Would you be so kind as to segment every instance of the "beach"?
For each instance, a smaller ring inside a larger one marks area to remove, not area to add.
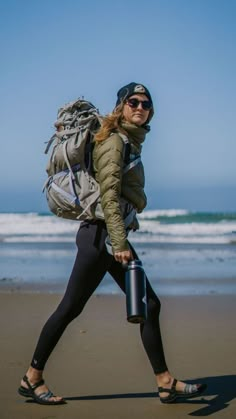
[[[6,288],[0,292],[1,321],[0,348],[1,354],[0,415],[1,419],[104,418],[128,418],[132,415],[138,419],[161,418],[186,418],[190,416],[211,416],[215,418],[234,418],[236,414],[236,372],[235,368],[236,338],[235,320],[236,316],[236,295],[213,295],[165,296],[161,298],[162,303],[161,322],[164,345],[169,369],[176,378],[207,383],[208,389],[202,397],[171,405],[162,405],[158,397],[155,379],[140,340],[138,325],[129,324],[126,319],[125,298],[120,295],[95,295],[90,299],[81,316],[70,324],[48,362],[45,374],[46,382],[55,394],[62,395],[66,398],[67,404],[62,406],[40,406],[18,395],[17,390],[20,380],[29,364],[35,344],[42,326],[61,299],[61,294],[45,292],[39,288],[25,291],[14,288]]]
[[[138,419],[183,419],[192,416],[211,416],[215,418],[236,418],[236,330],[235,326],[236,308],[236,213],[194,213],[184,210],[155,210],[144,212],[139,218],[141,230],[128,236],[143,263],[146,274],[162,303],[161,324],[167,363],[172,374],[179,379],[206,383],[209,387],[202,397],[171,405],[161,405],[157,392],[156,381],[140,340],[138,325],[129,324],[126,319],[125,299],[114,280],[108,274],[98,287],[79,318],[70,324],[48,362],[44,377],[49,387],[54,393],[65,397],[67,404],[62,406],[40,406],[18,395],[17,390],[31,359],[42,326],[58,304],[65,290],[76,253],[75,238],[79,223],[58,218],[49,214],[29,213],[0,213],[0,356],[1,378],[0,391],[0,419],[51,419],[100,418],[129,419],[131,415]]]

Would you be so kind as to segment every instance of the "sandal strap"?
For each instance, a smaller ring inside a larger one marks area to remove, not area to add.
[[[176,390],[177,379],[175,377],[172,384],[172,387],[171,388]]]
[[[161,393],[165,392],[169,394],[175,393],[176,391],[176,389],[177,379],[174,379],[172,384],[171,388],[160,387],[158,388],[158,392]]]
[[[27,384],[29,390],[31,390],[34,394],[34,390],[39,387],[43,385],[44,384],[44,380],[42,379],[38,382],[32,385],[29,381],[28,377],[26,375],[23,377],[23,381]]]
[[[50,399],[50,398],[55,396],[54,395],[50,390],[47,392],[45,392],[38,395],[36,396],[42,400],[46,401]]]
[[[195,384],[186,384],[184,388],[184,391],[182,391],[186,394],[188,394],[193,393],[198,391],[198,386]]]
[[[174,393],[173,392],[173,389],[170,388],[170,389],[162,387],[159,387],[158,390],[159,393],[165,393],[163,392],[170,394]]]

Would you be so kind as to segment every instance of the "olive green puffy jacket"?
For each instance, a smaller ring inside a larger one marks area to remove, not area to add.
[[[128,250],[129,248],[124,221],[125,217],[122,204],[124,200],[131,204],[136,209],[139,214],[146,206],[146,196],[144,192],[144,185],[145,181],[144,174],[144,169],[141,162],[123,175],[125,145],[118,133],[114,133],[106,140],[100,142],[96,142],[93,153],[93,158],[95,174],[96,179],[100,185],[101,197],[101,205],[103,210],[109,236],[111,241],[113,252]],[[132,154],[137,155],[141,154],[142,144],[149,129],[125,123],[122,126],[128,134],[128,138]],[[136,229],[138,226],[137,220],[134,220],[134,224],[129,227],[133,228],[136,223]]]

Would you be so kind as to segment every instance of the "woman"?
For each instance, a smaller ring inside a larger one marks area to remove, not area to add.
[[[134,249],[129,242],[127,236],[128,229],[138,229],[137,217],[133,218],[127,229],[124,221],[131,208],[135,208],[137,212],[141,212],[146,206],[146,197],[144,191],[144,170],[141,162],[123,175],[125,145],[122,134],[129,138],[130,152],[134,157],[141,154],[142,145],[149,130],[149,123],[154,113],[152,99],[149,91],[145,86],[133,82],[118,90],[116,106],[112,114],[105,117],[101,128],[95,136],[95,145],[93,155],[95,176],[100,185],[101,193],[101,203],[104,214],[104,220],[85,221],[81,223],[76,240],[78,251],[74,265],[64,297],[56,310],[48,320],[43,328],[30,366],[22,380],[18,392],[23,396],[32,398],[39,404],[62,404],[66,401],[61,397],[55,396],[49,391],[42,378],[45,365],[50,355],[68,324],[80,314],[88,300],[102,280],[106,272],[110,273],[121,289],[125,292],[125,271],[122,265],[133,259],[138,257]],[[188,398],[198,396],[207,386],[200,384],[186,384],[175,379],[169,372],[164,355],[159,322],[160,303],[147,278],[147,319],[140,327],[141,338],[146,352],[156,377],[160,400],[164,403],[172,403],[177,397]],[[108,236],[112,246],[112,254],[107,251],[106,240]]]

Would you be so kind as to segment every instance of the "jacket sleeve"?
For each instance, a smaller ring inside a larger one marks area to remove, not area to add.
[[[97,179],[100,185],[101,203],[109,236],[111,241],[113,252],[128,250],[129,246],[126,236],[126,232],[122,212],[120,205],[121,187],[124,159],[123,157],[124,149],[124,143],[118,134],[113,134],[106,140],[97,145]]]

